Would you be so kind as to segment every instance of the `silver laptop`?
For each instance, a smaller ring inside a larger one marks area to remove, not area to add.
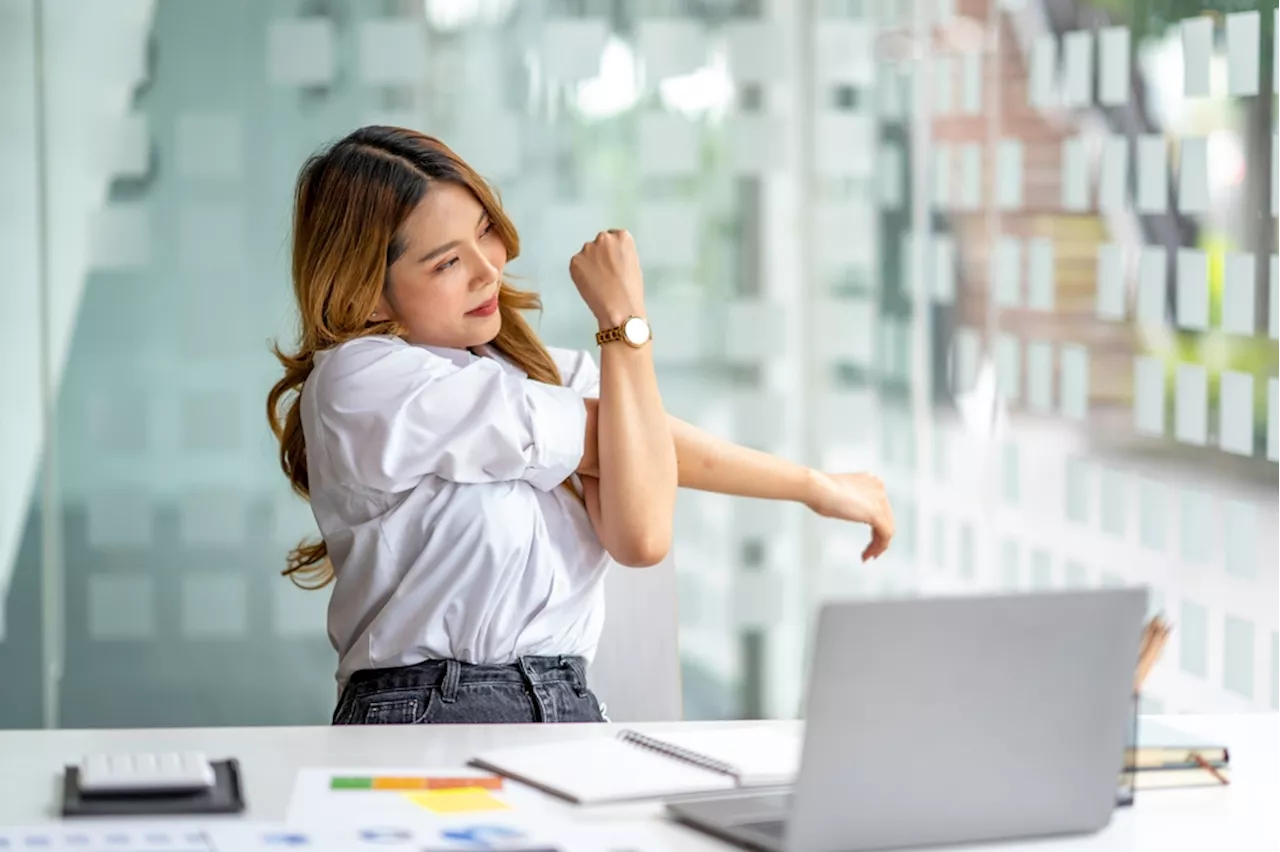
[[[844,852],[1093,832],[1108,824],[1116,802],[1124,751],[1132,734],[1132,689],[1147,599],[1145,588],[1012,595],[829,603],[820,612],[807,704],[806,729],[799,776],[791,794],[725,794],[668,804],[668,811],[678,820],[735,843],[769,852]]]

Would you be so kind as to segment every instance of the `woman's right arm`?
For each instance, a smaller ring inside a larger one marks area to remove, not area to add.
[[[671,544],[677,484],[676,458],[670,425],[660,397],[650,344],[636,348],[620,341],[605,344],[601,352],[599,401],[595,412],[599,507],[593,522],[603,545],[617,562],[634,567],[652,566],[665,558]],[[629,316],[644,316],[643,283],[632,237],[624,231],[602,232],[575,257],[570,266],[572,279],[603,330],[621,325]]]
[[[427,350],[383,337],[355,340],[326,355],[309,380],[303,394],[313,394],[324,446],[322,450],[345,483],[387,492],[408,490],[427,474],[462,483],[522,480],[548,492],[569,477],[581,461],[587,427],[586,408],[579,392],[538,382],[508,372],[494,359],[477,358],[462,366]]]

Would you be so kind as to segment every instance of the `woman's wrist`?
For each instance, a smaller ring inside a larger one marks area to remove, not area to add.
[[[805,467],[801,481],[799,494],[794,500],[811,509],[821,504],[824,496],[829,490],[832,484],[830,479],[825,473],[810,467]]]
[[[634,316],[645,317],[643,301],[638,300],[620,299],[613,303],[604,307],[595,314],[600,331],[611,329],[622,325],[629,318]]]

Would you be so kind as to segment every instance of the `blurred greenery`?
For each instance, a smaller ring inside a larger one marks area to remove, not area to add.
[[[1223,234],[1203,236],[1199,247],[1207,253],[1209,271],[1210,305],[1209,331],[1199,332],[1178,330],[1142,331],[1144,353],[1160,358],[1165,368],[1166,388],[1173,388],[1177,366],[1182,363],[1200,364],[1206,368],[1209,411],[1214,410],[1218,402],[1221,374],[1225,371],[1243,372],[1254,376],[1254,392],[1253,415],[1255,432],[1266,427],[1267,413],[1267,379],[1276,375],[1279,359],[1277,343],[1265,334],[1243,337],[1225,333],[1220,328],[1223,302],[1225,257],[1238,247]],[[1171,410],[1176,400],[1175,393],[1165,393],[1166,405]],[[1265,264],[1269,260],[1264,254],[1260,259]]]
[[[1171,25],[1184,19],[1204,14],[1219,15],[1243,11],[1260,11],[1264,6],[1255,0],[1081,0],[1080,5],[1105,11],[1113,22],[1129,25],[1136,41],[1149,35],[1161,33]],[[1264,44],[1270,29],[1270,15],[1262,14]],[[1270,54],[1263,51],[1264,62]]]

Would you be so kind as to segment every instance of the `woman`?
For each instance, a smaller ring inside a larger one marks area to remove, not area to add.
[[[589,354],[544,348],[521,314],[540,305],[536,295],[509,287],[503,266],[518,254],[518,235],[485,182],[442,143],[410,130],[367,126],[307,161],[299,176],[295,202],[292,277],[302,325],[294,353],[276,352],[286,371],[268,397],[268,416],[281,445],[281,463],[295,490],[310,500],[323,541],[297,547],[283,573],[314,588],[334,581],[328,614],[329,637],[339,655],[337,723],[601,721],[603,712],[584,680],[604,620],[602,579],[611,560],[636,568],[659,563],[670,548],[676,485],[763,498],[800,500],[824,515],[869,523],[874,533],[864,559],[883,553],[894,531],[880,480],[864,475],[829,476],[715,439],[665,414],[655,379],[639,262],[629,234],[603,231],[570,261],[571,278],[601,327],[599,370]]]

